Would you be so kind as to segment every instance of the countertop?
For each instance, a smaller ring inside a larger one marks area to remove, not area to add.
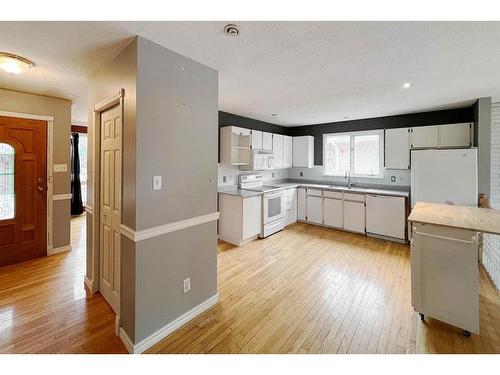
[[[409,197],[409,192],[401,190],[392,190],[360,187],[354,186],[350,188],[343,186],[323,184],[306,183],[296,182],[283,182],[277,183],[269,182],[268,185],[282,187],[285,189],[301,187],[312,188],[316,188],[325,190],[349,192],[350,193],[372,194],[392,196],[403,197]],[[238,188],[234,186],[227,187],[219,187],[218,193],[240,196],[244,198],[262,194],[262,192],[256,192]]]
[[[263,193],[261,192],[235,188],[223,189],[225,188],[219,188],[218,193],[221,194],[226,194],[230,195],[239,196],[243,198],[247,198],[255,196],[262,195]]]
[[[408,219],[409,221],[423,223],[439,225],[463,229],[467,229],[487,233],[496,234],[500,234],[500,210],[473,207],[449,205],[432,203],[418,202],[413,209]]]
[[[286,188],[292,188],[303,187],[323,189],[323,190],[340,191],[353,193],[372,194],[385,195],[392,196],[405,197],[409,197],[409,192],[400,190],[393,190],[359,187],[353,186],[350,188],[345,187],[347,186],[342,186],[322,184],[317,184],[294,182],[285,182],[283,183],[271,183],[271,185]]]

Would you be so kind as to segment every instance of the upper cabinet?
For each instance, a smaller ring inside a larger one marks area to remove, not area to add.
[[[289,168],[293,166],[293,141],[292,137],[288,136],[283,136],[283,144],[284,142],[283,149],[283,168]]]
[[[224,165],[249,165],[251,156],[251,133],[249,129],[247,129],[231,126],[220,128],[220,163]]]
[[[293,137],[293,167],[301,167],[312,168],[314,165],[314,136],[300,136],[298,137]]]
[[[251,131],[251,148],[255,150],[259,150],[262,149],[263,145],[263,135],[262,131],[252,130]]]
[[[410,156],[409,133],[410,128],[399,128],[395,129],[385,129],[385,167],[388,169],[408,169],[410,165],[410,161],[409,154]]]
[[[272,146],[274,157],[274,167],[275,169],[279,169],[283,168],[284,164],[283,162],[284,152],[284,148],[283,135],[276,134],[272,134]]]
[[[459,123],[461,124],[445,125],[439,125],[439,147],[463,147],[472,146],[472,131],[473,131],[471,123]]]
[[[415,127],[411,129],[410,138],[410,148],[431,148],[438,147],[439,143],[438,142],[438,134],[439,126],[422,126],[420,127]]]
[[[263,138],[262,149],[268,151],[273,151],[273,137],[272,133],[264,132],[262,134]]]

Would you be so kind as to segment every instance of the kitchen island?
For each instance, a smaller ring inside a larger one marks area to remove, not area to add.
[[[491,209],[417,202],[408,219],[412,226],[411,257],[412,304],[415,310],[420,313],[422,320],[426,315],[463,329],[464,336],[470,336],[470,332],[479,334],[479,319],[478,236],[482,233],[500,234],[500,211]]]

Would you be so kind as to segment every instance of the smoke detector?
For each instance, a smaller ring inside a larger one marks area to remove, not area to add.
[[[224,31],[227,35],[232,36],[234,37],[239,35],[239,30],[236,24],[228,24],[224,27]]]

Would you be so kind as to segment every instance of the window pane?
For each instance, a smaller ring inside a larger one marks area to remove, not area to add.
[[[363,175],[376,176],[380,175],[380,136],[375,134],[370,135],[364,135],[354,136],[354,175]]]
[[[344,175],[350,168],[350,135],[343,135],[335,136],[327,136],[325,142],[324,159],[324,175]]]
[[[14,215],[15,194],[14,187],[14,163],[15,153],[13,147],[4,143],[0,143],[0,220],[12,219]]]

